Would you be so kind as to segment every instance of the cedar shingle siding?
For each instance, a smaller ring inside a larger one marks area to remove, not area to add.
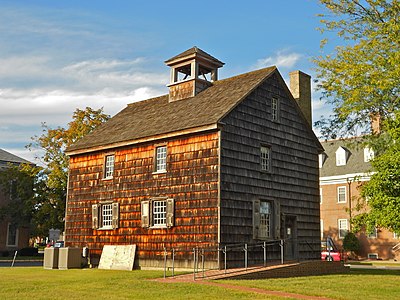
[[[67,150],[71,157],[66,219],[66,242],[68,246],[88,246],[91,250],[92,260],[99,257],[103,244],[136,244],[139,266],[162,266],[164,246],[168,251],[175,249],[176,266],[192,267],[193,247],[205,248],[205,264],[209,267],[220,267],[222,254],[216,250],[228,244],[261,243],[266,240],[257,238],[258,229],[255,223],[253,208],[255,201],[269,201],[271,209],[271,236],[268,240],[285,239],[285,259],[318,259],[320,249],[318,167],[318,154],[322,148],[276,68],[271,67],[210,83],[210,87],[190,98],[173,100],[167,95],[131,104],[121,112]],[[119,203],[118,229],[92,229],[93,223],[101,223],[101,215],[96,211],[99,219],[92,219],[92,204]],[[166,172],[155,172],[155,148],[161,145],[167,146]],[[260,158],[260,149],[262,145],[269,147],[272,165],[269,172],[261,171]],[[111,153],[115,155],[113,178],[104,179],[104,158]],[[167,226],[159,229],[152,225],[152,205],[156,205],[158,210],[153,213],[160,217],[166,209]],[[229,253],[228,258],[230,266],[243,264],[243,251]],[[271,121],[271,98],[279,99],[279,121]],[[253,251],[249,261],[260,262],[260,253]],[[279,245],[271,250],[270,258],[279,258]],[[168,200],[167,204],[151,202]],[[143,215],[142,210],[150,212]]]

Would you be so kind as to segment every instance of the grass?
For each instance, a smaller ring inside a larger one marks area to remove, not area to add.
[[[400,288],[399,284],[400,276],[400,270],[375,270],[369,269],[367,270],[351,270],[350,274],[322,276],[302,277],[282,279],[256,280],[245,281],[233,280],[225,280],[224,282],[236,285],[255,287],[263,289],[289,292],[313,296],[318,296],[336,299],[347,299],[351,300],[362,299],[386,299],[399,299],[400,295]]]
[[[20,267],[16,268],[0,268],[0,299],[11,299],[114,299],[203,299],[284,299],[279,297],[227,289],[222,287],[205,285],[193,283],[166,283],[149,280],[162,277],[163,271],[116,271],[92,269],[74,270],[45,270],[40,267]],[[399,299],[400,289],[398,284],[400,271],[382,270],[352,270],[350,274],[279,279],[251,280],[227,280],[222,282],[234,285],[257,287],[263,289],[280,291],[338,299]]]

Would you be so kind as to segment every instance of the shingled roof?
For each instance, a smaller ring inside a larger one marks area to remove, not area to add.
[[[32,163],[28,161],[13,154],[6,151],[2,149],[0,149],[0,166],[3,165],[7,165],[7,163],[15,163],[19,164],[24,163],[30,164]]]
[[[323,177],[343,175],[348,174],[363,173],[367,173],[372,171],[370,162],[364,162],[364,149],[361,145],[357,143],[357,138],[353,138],[346,140],[332,140],[321,142],[321,143],[325,150],[326,158],[325,162],[320,170],[320,176]],[[349,152],[349,156],[345,166],[336,166],[336,152],[339,147],[343,147]]]
[[[102,148],[123,142],[132,141],[143,138],[193,128],[216,124],[255,88],[276,71],[276,67],[269,67],[222,80],[217,81],[209,88],[193,97],[179,101],[169,102],[169,96],[166,95],[130,104],[124,109],[90,134],[86,136],[72,146],[67,149],[67,153],[75,152],[79,150],[101,147]]]

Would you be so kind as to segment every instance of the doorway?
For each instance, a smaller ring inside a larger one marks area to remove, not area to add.
[[[284,232],[283,236],[285,241],[284,248],[284,254],[285,260],[297,260],[298,258],[297,237],[297,217],[292,215],[285,215],[284,218]]]

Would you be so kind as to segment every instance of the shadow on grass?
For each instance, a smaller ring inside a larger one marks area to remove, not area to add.
[[[400,270],[381,269],[351,269],[350,271],[350,275],[400,275]]]

